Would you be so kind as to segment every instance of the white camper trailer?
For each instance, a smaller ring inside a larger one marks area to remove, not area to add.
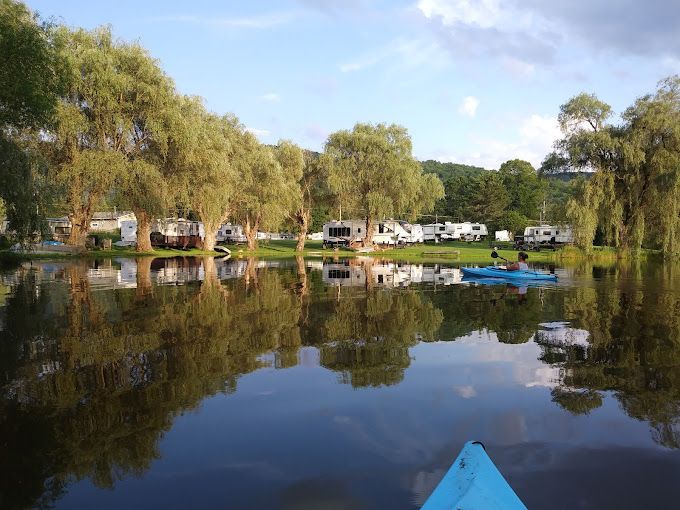
[[[537,226],[527,227],[524,232],[524,242],[534,244],[547,244],[556,245],[573,243],[573,233],[571,227],[567,225],[560,226],[542,225]]]
[[[407,233],[406,239],[406,243],[409,244],[424,243],[424,235],[423,226],[419,224],[411,224],[402,220],[400,223],[402,227]]]
[[[419,225],[411,225],[405,222],[394,220],[384,220],[373,224],[373,243],[387,245],[398,245],[409,244],[417,242],[422,242],[422,227]],[[349,245],[353,243],[362,241],[366,236],[365,220],[345,220],[343,221],[332,221],[324,224],[323,231],[323,242],[325,246]]]
[[[424,242],[434,242],[436,243],[441,242],[443,235],[446,235],[446,228],[445,224],[439,223],[433,223],[431,224],[427,224],[422,227],[423,229]]]
[[[247,241],[246,237],[244,234],[242,226],[237,224],[226,223],[221,225],[217,233],[216,238],[217,242],[238,243],[243,243]]]
[[[449,239],[465,241],[480,241],[484,239],[488,236],[488,231],[486,225],[484,224],[468,222],[458,223],[451,223],[447,222],[445,225],[446,229],[446,237]]]
[[[121,240],[118,244],[122,246],[131,246],[136,244],[137,240],[137,220],[136,219],[132,220],[125,220],[121,221]]]
[[[495,241],[502,242],[507,242],[511,241],[510,231],[506,230],[501,230],[499,231],[495,231]]]

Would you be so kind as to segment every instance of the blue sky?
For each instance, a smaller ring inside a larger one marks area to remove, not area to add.
[[[572,0],[564,3],[539,0],[396,0],[162,1],[119,0],[115,2],[28,0],[29,7],[70,26],[92,27],[109,23],[118,37],[142,43],[175,81],[181,93],[203,96],[209,108],[218,113],[233,112],[266,144],[288,138],[308,149],[321,150],[329,132],[352,127],[357,122],[396,122],[409,128],[416,158],[460,162],[494,168],[507,159],[523,158],[538,166],[559,133],[556,122],[560,104],[581,91],[595,92],[619,113],[639,96],[653,91],[659,79],[680,72],[680,7],[677,0]]]

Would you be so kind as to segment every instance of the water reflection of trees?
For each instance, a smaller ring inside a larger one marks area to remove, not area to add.
[[[452,286],[438,292],[423,292],[422,288],[389,289],[376,285],[343,288],[325,286],[320,271],[309,271],[302,258],[279,270],[265,269],[253,261],[240,261],[231,268],[216,260],[164,262],[163,282],[172,283],[170,269],[188,272],[175,280],[184,284],[155,285],[160,262],[140,258],[132,288],[100,291],[88,277],[89,263],[63,264],[49,281],[30,268],[18,272],[6,301],[0,333],[0,433],[4,440],[1,459],[0,506],[9,508],[39,505],[59,496],[70,478],[90,478],[99,486],[110,487],[119,479],[144,472],[158,456],[158,441],[177,415],[198,405],[209,394],[235,391],[238,378],[269,363],[263,354],[273,352],[277,368],[296,365],[301,344],[319,348],[321,365],[338,373],[340,381],[358,387],[390,385],[401,381],[410,363],[409,349],[421,340],[454,339],[477,330],[494,331],[502,343],[524,343],[533,337],[541,347],[541,361],[561,368],[558,386],[552,390],[551,400],[574,414],[586,414],[602,405],[604,391],[612,391],[628,415],[651,424],[655,441],[667,447],[679,447],[680,393],[680,298],[673,266],[653,267],[641,276],[640,267],[612,267],[595,275],[603,280],[557,291],[533,289],[521,294],[511,286]],[[588,344],[556,343],[540,332],[541,321],[566,320],[589,333]],[[238,277],[224,279],[225,268]]]
[[[346,288],[341,297],[334,302],[323,329],[323,341],[320,346],[320,357],[322,366],[341,372],[341,381],[351,383],[354,387],[388,385],[401,381],[405,370],[410,364],[409,349],[420,339],[428,340],[434,338],[440,327],[443,317],[443,313],[416,291],[387,291],[380,289],[368,289]]]
[[[398,383],[409,363],[408,350],[420,337],[431,338],[440,326],[442,313],[415,292],[347,291],[340,300],[300,263],[281,272],[259,268],[255,261],[244,261],[243,277],[221,281],[215,259],[202,261],[202,281],[190,281],[200,273],[188,261],[160,264],[149,259],[139,259],[134,288],[97,291],[88,275],[90,263],[64,264],[49,281],[30,268],[19,274],[5,311],[6,321],[0,335],[0,367],[3,371],[0,428],[5,446],[0,464],[5,475],[0,483],[1,506],[10,508],[46,504],[60,495],[69,479],[90,478],[97,486],[112,487],[118,479],[143,473],[158,456],[158,439],[169,429],[175,416],[197,405],[210,394],[235,391],[238,377],[268,364],[262,354],[273,352],[278,368],[296,365],[302,338],[320,347],[322,364],[341,373],[341,379],[356,386]],[[184,285],[153,285],[152,268],[164,282],[181,281]]]
[[[588,348],[545,346],[542,356],[544,361],[561,365],[563,369],[559,387],[553,391],[553,400],[563,407],[575,413],[586,412],[601,405],[603,391],[612,391],[628,416],[650,423],[654,440],[660,444],[672,448],[680,448],[680,294],[678,284],[679,268],[673,264],[659,265],[649,263],[644,272],[638,264],[622,264],[610,270],[608,275],[598,286],[577,288],[567,294],[564,301],[565,318],[590,333]]]

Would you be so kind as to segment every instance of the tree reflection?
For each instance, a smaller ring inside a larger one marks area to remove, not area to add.
[[[602,391],[611,391],[629,416],[650,423],[653,439],[661,445],[671,448],[680,448],[680,326],[680,294],[677,283],[678,267],[672,264],[659,265],[650,262],[643,272],[639,264],[622,263],[608,270],[607,278],[595,287],[578,288],[566,295],[564,302],[565,317],[577,326],[589,332],[589,344],[586,349],[578,348],[565,349],[560,352],[549,346],[544,347],[543,360],[559,364],[564,368],[559,387],[553,393],[553,400],[574,413],[586,412],[602,404]]]
[[[300,303],[285,273],[250,268],[250,278],[220,282],[212,258],[204,266],[204,280],[198,284],[158,286],[149,291],[147,264],[137,271],[138,288],[93,292],[88,279],[88,264],[66,264],[59,278],[65,283],[58,286],[40,279],[35,270],[23,273],[7,303],[5,328],[0,333],[0,362],[4,375],[0,405],[0,429],[4,445],[1,458],[0,507],[23,508],[46,503],[60,495],[67,480],[89,477],[97,486],[110,487],[120,478],[142,474],[159,455],[157,445],[162,433],[170,428],[173,418],[215,392],[235,390],[238,377],[266,364],[260,358],[263,353],[276,351],[283,367],[295,364],[301,340],[299,329]]]
[[[439,329],[443,319],[441,311],[415,291],[395,292],[372,288],[349,288],[343,290],[344,296],[335,302],[334,308],[324,325],[324,341],[320,347],[321,365],[340,372],[342,381],[350,383],[356,387],[390,385],[401,381],[405,370],[410,364],[409,348],[416,344],[419,339],[432,339]]]

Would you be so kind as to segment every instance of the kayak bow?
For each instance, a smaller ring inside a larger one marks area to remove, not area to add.
[[[475,441],[466,443],[451,467],[422,507],[421,510],[519,510],[528,510],[495,466],[487,454],[482,443]]]
[[[477,268],[465,267],[461,268],[464,275],[477,278],[495,278],[519,280],[549,280],[553,281],[557,280],[557,275],[548,273],[524,270],[510,271],[493,266],[489,266],[482,268]]]

